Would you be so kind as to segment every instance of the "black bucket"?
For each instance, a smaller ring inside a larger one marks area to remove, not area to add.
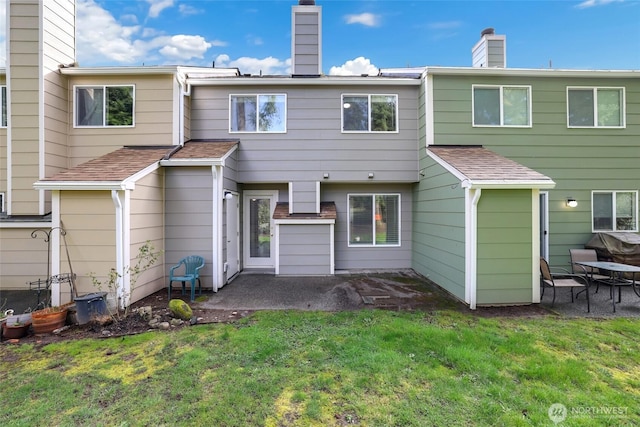
[[[92,293],[74,298],[76,309],[76,315],[78,324],[82,325],[87,323],[96,317],[107,313],[106,300],[105,298],[107,294],[106,292],[100,292],[96,293]]]

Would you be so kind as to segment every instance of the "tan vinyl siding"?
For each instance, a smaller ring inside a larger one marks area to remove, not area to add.
[[[131,256],[130,265],[134,266],[138,263],[139,248],[148,241],[153,247],[155,252],[161,253],[159,258],[154,265],[140,275],[131,290],[130,302],[134,302],[165,287],[164,275],[165,271],[163,260],[164,254],[164,172],[160,169],[136,182],[136,186],[131,195],[131,243],[130,250]]]
[[[241,152],[238,164],[238,181],[247,183],[305,181],[323,181],[323,173],[330,173],[330,182],[367,182],[369,172],[374,172],[376,182],[413,182],[417,181],[416,139],[418,126],[417,117],[418,86],[393,86],[334,86],[310,87],[271,86],[267,89],[263,88],[233,87],[196,88],[192,96],[192,138],[197,139],[224,138],[241,138]],[[229,94],[254,94],[258,93],[287,94],[287,133],[229,133]],[[399,132],[367,133],[341,133],[341,95],[345,93],[372,94],[398,94],[399,117],[398,122]]]
[[[52,176],[56,173],[68,167],[67,135],[69,130],[68,113],[69,104],[67,84],[66,78],[58,72],[59,64],[69,64],[75,61],[75,2],[71,0],[59,0],[61,1],[43,3],[43,47],[44,87],[44,98],[45,156],[45,177]],[[50,211],[49,207],[45,211]]]
[[[0,290],[29,290],[28,282],[47,278],[47,244],[44,240],[45,233],[38,233],[34,239],[30,234],[37,228],[0,228]]]
[[[126,145],[169,145],[173,144],[173,76],[133,76],[122,76],[76,77],[70,78],[68,95],[70,100],[69,113],[70,133],[69,137],[70,155],[70,166],[74,166],[105,154]],[[135,85],[134,127],[74,128],[73,123],[73,104],[74,88],[78,85]]]
[[[549,191],[549,244],[550,262],[555,265],[566,265],[569,260],[568,248],[582,247],[591,237],[591,190],[640,190],[640,169],[638,165],[640,133],[640,79],[623,78],[491,77],[478,75],[477,77],[463,76],[434,76],[435,140],[437,144],[478,144],[548,176],[556,182],[556,187]],[[475,128],[471,127],[472,113],[472,84],[531,85],[533,124],[531,128]],[[567,129],[566,86],[607,87],[624,87],[626,100],[626,129]],[[576,198],[579,204],[574,210],[566,208],[565,201],[568,196]]]
[[[477,304],[515,304],[532,302],[532,198],[532,190],[483,190],[478,204],[477,235]]]
[[[461,300],[465,300],[465,196],[458,180],[441,166],[429,158],[424,157],[420,163],[425,175],[415,188],[413,210],[414,219],[413,226],[413,256],[412,265],[415,270],[436,283]]]
[[[10,1],[8,5],[9,21],[8,44],[8,74],[10,78],[8,89],[11,102],[12,154],[12,174],[11,178],[12,194],[11,214],[16,215],[39,214],[39,193],[32,188],[32,184],[39,179],[39,130],[40,126],[39,115],[42,109],[39,97],[40,80],[39,41],[39,29],[41,24],[39,16],[39,2],[16,2]]]
[[[77,276],[77,286],[79,295],[98,291],[91,282],[90,273],[95,273],[99,280],[104,281],[110,269],[116,267],[116,229],[115,208],[110,191],[60,191],[60,216],[66,233],[66,239],[73,270]],[[60,257],[60,271],[64,273],[69,271],[68,261],[62,239],[61,238]],[[70,301],[69,288],[62,286],[61,302]],[[109,292],[108,288],[102,291]]]

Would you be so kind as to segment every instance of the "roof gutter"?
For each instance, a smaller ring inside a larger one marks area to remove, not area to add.
[[[257,85],[264,86],[333,86],[338,85],[361,86],[387,86],[391,85],[404,86],[419,86],[422,82],[420,79],[400,78],[362,77],[355,78],[351,77],[337,78],[307,78],[275,77],[257,77],[200,78],[188,78],[189,84],[193,86],[253,86]]]
[[[427,67],[425,71],[425,75],[472,75],[476,76],[480,75],[489,76],[515,76],[538,77],[581,77],[604,78],[618,78],[625,77],[636,78],[640,77],[640,70],[582,70],[560,69],[529,69],[489,67],[485,68],[473,67]]]

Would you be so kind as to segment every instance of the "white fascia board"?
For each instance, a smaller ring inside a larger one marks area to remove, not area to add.
[[[427,155],[430,157],[446,170],[453,175],[462,182],[468,180],[467,176],[465,175],[457,169],[452,166],[434,153],[430,151],[427,146]]]
[[[417,78],[383,78],[377,77],[351,78],[345,77],[327,78],[319,77],[315,78],[269,77],[259,77],[220,78],[202,79],[188,78],[187,83],[193,86],[227,86],[231,85],[236,86],[334,86],[338,85],[357,86],[420,86],[421,80]]]
[[[546,77],[577,77],[612,78],[636,78],[640,77],[640,70],[593,70],[549,69],[531,69],[488,67],[427,67],[426,74],[437,75],[464,75],[507,76]]]
[[[290,218],[285,219],[275,219],[273,224],[280,225],[284,224],[289,225],[303,225],[301,224],[308,225],[331,225],[335,224],[335,219],[318,219]]]
[[[39,181],[34,184],[34,188],[40,190],[120,190],[133,189],[125,187],[124,181],[120,181],[116,182],[112,181],[108,182],[94,182],[78,181],[74,182],[66,181]]]
[[[119,75],[160,75],[177,74],[179,67],[175,66],[162,66],[160,67],[144,66],[142,67],[63,67],[59,68],[60,73],[64,75],[90,76]]]
[[[160,166],[159,162],[154,162],[154,163],[141,170],[127,178],[122,181],[122,185],[123,185],[122,189],[135,189],[135,183],[140,179],[157,170]]]
[[[53,223],[48,221],[47,222],[41,221],[32,221],[8,222],[0,221],[0,229],[22,229],[51,228]]]
[[[461,182],[462,188],[481,189],[550,189],[555,188],[556,183],[551,180],[534,180],[530,181],[516,180],[490,180],[486,181],[478,180],[477,181],[466,179]]]
[[[208,167],[215,166],[224,166],[224,160],[218,158],[214,159],[176,159],[160,160],[160,166],[165,166],[169,167],[176,166],[204,166]]]

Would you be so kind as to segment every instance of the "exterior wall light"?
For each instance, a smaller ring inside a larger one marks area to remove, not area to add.
[[[571,208],[574,208],[578,206],[578,201],[573,198],[568,198],[566,202],[566,205]]]
[[[224,199],[229,200],[231,200],[233,197],[233,193],[232,193],[229,191],[225,191],[224,194]]]

